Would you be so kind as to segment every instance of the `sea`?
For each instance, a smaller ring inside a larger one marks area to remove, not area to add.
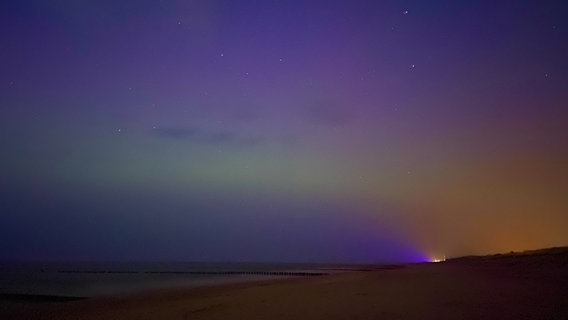
[[[348,272],[358,269],[354,266],[290,263],[215,263],[193,262],[0,262],[0,295],[6,296],[13,295],[30,295],[83,298],[111,295],[127,294],[156,289],[183,287],[194,287],[296,277],[312,277],[336,273]]]

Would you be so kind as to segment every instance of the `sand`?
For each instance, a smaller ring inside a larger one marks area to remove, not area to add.
[[[91,299],[59,303],[30,303],[24,308],[12,308],[0,313],[0,319],[221,319],[462,319],[568,319],[568,249],[557,253],[538,253],[527,255],[511,255],[476,258],[465,258],[433,264],[410,265],[399,268],[290,280],[271,281],[203,288],[172,289],[127,296]]]

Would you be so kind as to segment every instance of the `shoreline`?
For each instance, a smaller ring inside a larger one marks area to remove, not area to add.
[[[254,281],[272,279],[282,279],[294,277],[311,277],[322,276],[332,273],[352,271],[353,268],[337,270],[316,268],[300,264],[295,265],[287,264],[268,264],[260,265],[229,263],[212,263],[208,265],[189,262],[185,263],[155,262],[96,263],[92,264],[80,263],[53,263],[49,264],[33,263],[6,263],[0,266],[0,294],[10,294],[10,300],[34,300],[26,295],[82,297],[104,296],[166,288],[183,287],[199,287],[217,284]]]
[[[323,279],[333,279],[340,277],[367,272],[371,269],[341,269],[346,272],[331,273],[315,276],[293,276],[264,279],[254,279],[242,281],[217,283],[195,286],[185,286],[142,289],[138,291],[88,297],[33,294],[0,294],[0,318],[8,318],[45,319],[39,314],[56,314],[58,318],[60,313],[77,312],[82,309],[94,309],[138,303],[157,300],[161,301],[168,300],[174,301],[189,297],[206,296],[220,292],[239,290],[271,286],[281,284],[298,284]]]
[[[143,292],[51,304],[41,304],[9,314],[13,318],[40,319],[83,319],[87,320],[110,319],[201,319],[205,320],[224,319],[388,319],[565,319],[568,313],[568,250],[557,254],[487,257],[460,259],[453,259],[440,263],[411,264],[401,267],[335,274],[324,276],[275,279],[200,287],[159,289]]]

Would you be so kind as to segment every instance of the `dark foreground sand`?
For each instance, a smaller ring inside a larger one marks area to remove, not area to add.
[[[497,319],[568,319],[568,250],[562,249],[526,255],[513,255],[465,258],[434,264],[425,264],[340,275],[215,287],[158,291],[131,296],[52,303],[22,303],[21,307],[6,309],[0,315],[1,319],[273,319]]]

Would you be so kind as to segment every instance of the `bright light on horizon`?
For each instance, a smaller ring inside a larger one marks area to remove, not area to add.
[[[430,262],[435,263],[443,262],[447,260],[446,259],[445,253],[442,258],[438,258],[436,257],[431,259]]]

